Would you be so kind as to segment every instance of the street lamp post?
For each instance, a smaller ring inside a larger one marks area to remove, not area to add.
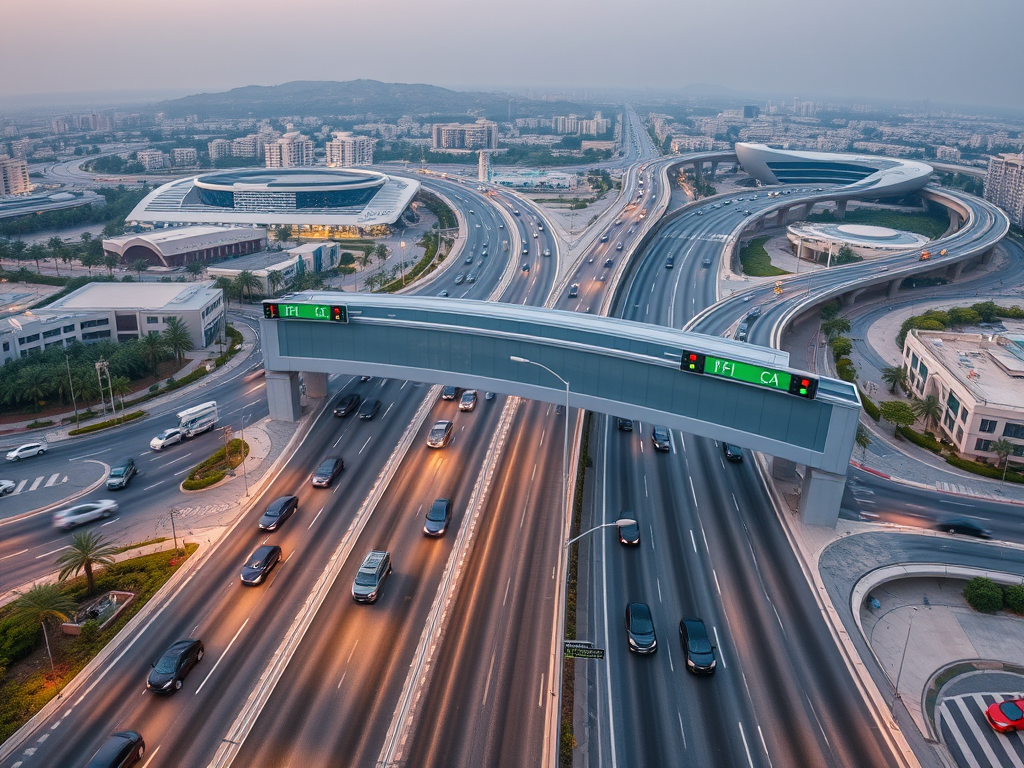
[[[243,471],[243,477],[245,488],[245,494],[247,498],[250,496],[247,481],[247,476],[245,463],[246,457],[246,445],[244,435],[244,428],[247,422],[247,417],[245,413],[245,406],[243,406],[242,413],[242,424],[240,432],[242,443],[242,460],[241,464]],[[251,418],[251,413],[248,417]]]
[[[75,412],[76,428],[80,427],[79,414],[77,408],[77,404],[74,389],[70,366],[69,357],[67,353],[65,353],[65,358],[68,372],[70,392],[72,397],[74,410]]]
[[[600,529],[613,526],[620,527],[637,524],[636,520],[624,517],[611,522],[598,525],[586,531],[567,541],[564,546],[566,548],[583,537]]]

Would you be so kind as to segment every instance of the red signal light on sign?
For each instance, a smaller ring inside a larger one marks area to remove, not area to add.
[[[275,319],[279,317],[279,311],[278,304],[274,303],[267,303],[263,304],[264,316],[267,319]]]
[[[347,306],[331,306],[330,311],[331,321],[347,323],[348,322],[347,311]]]
[[[705,355],[701,353],[686,351],[682,352],[681,370],[696,373],[704,373],[705,367]]]
[[[815,397],[818,384],[818,380],[816,378],[804,376],[793,376],[790,383],[789,392],[796,395],[809,399],[813,399]]]

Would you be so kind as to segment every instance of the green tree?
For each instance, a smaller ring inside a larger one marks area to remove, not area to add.
[[[980,317],[983,322],[990,323],[995,321],[999,315],[999,307],[992,300],[973,304],[970,308],[975,311]]]
[[[847,356],[852,352],[853,346],[852,340],[843,336],[834,336],[829,342],[829,346],[833,353],[834,361]]]
[[[267,274],[267,284],[268,290],[271,296],[275,296],[284,283],[284,278],[279,270],[270,270]]]
[[[881,378],[889,387],[890,394],[896,394],[897,386],[907,392],[909,380],[909,376],[906,369],[902,365],[898,366],[887,366],[881,369]]]
[[[57,564],[60,568],[58,578],[60,582],[64,582],[70,577],[77,576],[80,572],[84,572],[88,588],[88,593],[92,594],[95,589],[95,582],[93,567],[99,565],[109,566],[113,563],[113,556],[119,551],[99,534],[94,531],[76,533],[72,538],[72,544],[57,558]]]
[[[163,360],[167,353],[167,344],[165,338],[159,333],[155,331],[151,331],[140,339],[141,349],[141,353],[152,373],[156,373],[158,364]]]
[[[916,415],[924,420],[926,428],[931,424],[937,425],[942,416],[944,410],[941,402],[938,397],[932,394],[922,398],[915,398],[911,407]]]
[[[38,624],[42,626],[44,638],[51,667],[51,672],[56,674],[47,633],[47,626],[66,622],[76,609],[76,603],[61,590],[59,585],[52,584],[36,584],[26,592],[19,595],[12,604],[10,615],[18,625],[26,626]]]
[[[141,282],[143,272],[148,270],[149,264],[146,259],[136,259],[131,262],[129,269],[136,272],[138,274],[138,278]]]
[[[1018,614],[1024,614],[1024,585],[1018,584],[1016,585],[1009,585],[1003,588],[1003,594],[1005,605],[1008,609]]]
[[[971,308],[958,307],[948,310],[948,314],[951,324],[957,327],[976,324],[981,321],[981,315],[975,310]]]
[[[862,258],[856,255],[854,251],[848,246],[845,245],[840,247],[838,251],[832,258],[832,265],[837,266],[856,262],[862,260]]]
[[[291,225],[283,225],[276,228],[276,239],[282,243],[286,243],[293,238],[293,229]]]
[[[37,269],[37,273],[41,273],[40,261],[46,257],[46,249],[39,243],[33,243],[27,250],[27,254],[29,258],[35,261]]]
[[[994,613],[1003,607],[1003,593],[1001,588],[991,579],[983,577],[975,577],[966,584],[963,591],[963,595],[966,601],[971,607],[980,612]]]
[[[188,263],[185,267],[186,270],[193,279],[197,279],[202,275],[204,268],[202,262],[197,260]]]
[[[1004,468],[1003,479],[1005,482],[1005,476],[1008,463],[1008,459],[1009,455],[1013,454],[1015,446],[1012,442],[1004,438],[993,441],[989,447],[989,451],[995,453]]]
[[[111,277],[113,276],[113,269],[119,266],[120,262],[120,257],[114,254],[111,254],[103,256],[102,263],[104,267],[108,269],[108,272]]]
[[[861,450],[861,456],[862,462],[865,457],[867,448],[872,442],[869,432],[862,424],[858,423],[855,438],[855,443]]]
[[[34,410],[38,411],[45,402],[51,391],[47,387],[46,379],[38,373],[35,366],[30,367],[26,366],[17,374],[17,385],[22,395],[33,403]]]
[[[851,323],[847,318],[836,316],[822,322],[820,329],[829,341],[836,337],[851,332]]]
[[[254,292],[259,292],[262,287],[262,283],[259,277],[248,270],[242,270],[236,277],[233,282],[235,289],[242,295],[246,296],[251,302]]]
[[[89,270],[89,274],[91,277],[93,267],[98,266],[104,261],[102,256],[86,251],[80,257],[80,263]]]
[[[47,241],[47,246],[49,249],[54,262],[56,274],[59,275],[59,266],[58,262],[63,258],[66,250],[63,240],[60,237],[54,236]]]
[[[383,269],[383,266],[392,251],[384,243],[378,243],[373,249],[373,253],[378,263],[379,268]]]
[[[27,246],[25,242],[21,240],[15,240],[11,242],[9,247],[10,251],[10,255],[15,261],[20,263],[25,257],[25,253]]]
[[[130,379],[123,376],[113,376],[110,383],[110,388],[114,396],[117,396],[121,403],[123,413],[124,409],[124,396],[131,393],[132,389]]]
[[[916,416],[913,410],[909,404],[900,400],[893,400],[880,403],[879,408],[881,418],[895,426],[897,430],[901,427],[907,427],[914,423]]]
[[[165,338],[167,346],[179,362],[180,362],[184,353],[190,351],[194,348],[193,340],[186,324],[180,318],[172,317],[167,320],[163,334]]]

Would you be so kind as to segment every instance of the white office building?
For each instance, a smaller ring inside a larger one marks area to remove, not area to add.
[[[328,242],[305,243],[283,251],[266,251],[224,261],[210,265],[207,269],[207,273],[211,278],[224,277],[233,280],[243,271],[248,271],[261,280],[261,292],[265,295],[272,293],[268,280],[271,273],[275,272],[279,274],[278,291],[288,285],[299,274],[324,272],[339,265],[341,249],[337,242]]]

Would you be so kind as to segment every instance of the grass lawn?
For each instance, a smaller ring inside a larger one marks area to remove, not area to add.
[[[740,254],[742,269],[745,274],[751,276],[765,277],[785,275],[790,273],[772,265],[770,258],[764,247],[770,237],[759,237],[751,241],[747,246],[742,249]]]
[[[863,208],[848,210],[844,220],[837,220],[828,214],[812,214],[807,220],[878,226],[921,234],[933,240],[938,238],[945,232],[949,225],[948,215],[944,213],[911,213]]]

